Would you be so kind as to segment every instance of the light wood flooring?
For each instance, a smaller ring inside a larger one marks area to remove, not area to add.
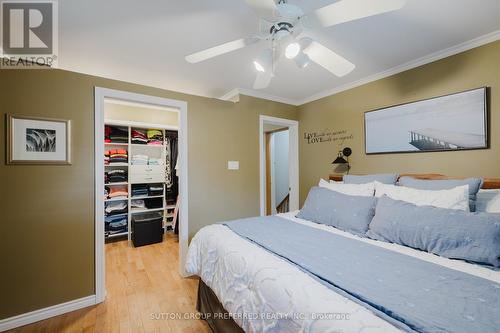
[[[87,308],[25,326],[8,332],[24,333],[33,332],[116,332],[174,332],[195,333],[212,332],[203,320],[171,320],[165,317],[158,320],[152,320],[152,314],[159,313],[176,313],[182,315],[191,313],[196,314],[195,306],[196,302],[198,280],[193,278],[183,279],[178,272],[178,241],[176,236],[168,234],[163,243],[136,248],[128,246],[126,241],[106,244],[106,279],[107,297],[105,302],[99,305]]]

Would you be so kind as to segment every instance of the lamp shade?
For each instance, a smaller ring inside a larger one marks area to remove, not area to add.
[[[341,156],[339,156],[331,163],[334,164],[346,164],[349,162]]]

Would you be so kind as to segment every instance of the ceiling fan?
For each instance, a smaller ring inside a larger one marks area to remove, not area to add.
[[[309,13],[304,13],[301,8],[284,0],[245,0],[247,4],[253,8],[261,18],[260,33],[250,37],[229,42],[186,56],[185,60],[191,63],[198,63],[245,47],[263,41],[270,43],[270,47],[266,49],[252,62],[258,74],[254,84],[254,89],[263,89],[269,86],[274,75],[276,63],[284,56],[288,59],[294,60],[299,68],[306,68],[311,61],[319,65],[338,77],[347,76],[356,66],[333,51],[306,35],[308,29],[324,28],[346,22],[401,9],[407,0],[341,0]]]

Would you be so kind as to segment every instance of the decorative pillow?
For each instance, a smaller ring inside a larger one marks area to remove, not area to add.
[[[399,176],[398,174],[373,174],[369,175],[344,175],[343,179],[344,183],[349,184],[363,184],[372,182],[377,181],[384,184],[396,184]]]
[[[339,183],[335,182],[335,183],[325,181],[325,180],[321,179],[319,183],[319,187],[325,188],[334,191],[342,193],[347,195],[360,196],[374,196],[375,190],[375,183],[359,184],[347,184]]]
[[[456,210],[438,208],[429,206],[421,207],[401,201],[397,201],[385,196],[378,200],[375,216],[369,226],[367,236],[373,239],[400,244],[439,255],[447,258],[460,259],[500,267],[500,214],[473,213]]]
[[[423,180],[405,176],[399,179],[399,185],[425,190],[442,190],[454,188],[458,186],[469,185],[469,201],[470,211],[475,211],[476,196],[478,192],[481,188],[483,183],[483,179],[477,178],[471,178],[460,180]]]
[[[447,190],[432,191],[428,190],[421,190],[408,187],[383,184],[376,182],[376,186],[375,197],[381,197],[385,195],[395,200],[399,200],[411,203],[420,206],[431,206],[450,209],[469,211],[469,205],[468,186],[466,185]]]
[[[493,190],[481,190],[477,193],[476,208],[477,212],[500,213],[500,190],[495,189]]]
[[[330,225],[342,230],[355,234],[364,236],[368,228],[368,226],[374,215],[376,202],[378,200],[374,197],[346,195],[338,192],[319,187],[313,187],[310,191],[303,207],[296,217],[317,223]]]

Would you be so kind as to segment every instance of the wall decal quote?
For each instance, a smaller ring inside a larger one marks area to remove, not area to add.
[[[332,130],[326,129],[322,131],[308,132],[304,132],[304,140],[306,140],[307,144],[328,143],[328,142],[335,143],[339,145],[343,145],[345,141],[354,140],[354,135],[347,130]]]

